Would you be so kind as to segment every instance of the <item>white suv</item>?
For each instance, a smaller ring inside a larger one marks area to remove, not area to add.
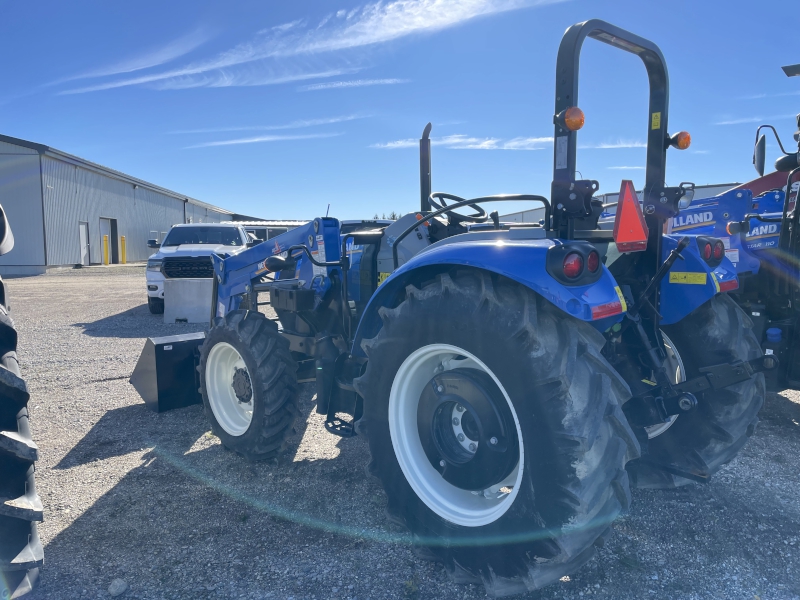
[[[149,311],[154,314],[162,314],[164,310],[164,278],[211,278],[213,274],[212,254],[218,254],[227,257],[238,253],[255,243],[242,227],[233,223],[227,224],[197,223],[174,225],[160,245],[156,240],[148,240],[148,247],[159,249],[147,262],[146,277]]]

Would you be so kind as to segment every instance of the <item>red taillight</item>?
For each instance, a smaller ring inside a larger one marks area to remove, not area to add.
[[[715,260],[721,260],[725,253],[725,249],[722,240],[715,242],[713,250],[713,256]]]
[[[702,250],[702,254],[703,258],[707,261],[711,260],[712,256],[712,248],[711,244],[707,243],[703,246]]]
[[[599,255],[595,250],[589,253],[587,260],[587,268],[591,273],[595,273],[599,267],[600,263],[600,259]]]
[[[580,254],[573,252],[565,256],[563,263],[563,272],[565,276],[571,279],[577,278],[583,272],[583,259]]]

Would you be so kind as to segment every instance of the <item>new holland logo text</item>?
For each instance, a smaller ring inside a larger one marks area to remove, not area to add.
[[[703,212],[701,213],[695,213],[683,214],[673,218],[672,221],[672,230],[675,231],[691,228],[700,225],[711,225],[715,223],[713,213],[711,212]]]
[[[777,234],[778,230],[778,225],[774,223],[770,224],[758,225],[752,228],[746,237],[749,239],[754,239],[764,237],[766,237]]]

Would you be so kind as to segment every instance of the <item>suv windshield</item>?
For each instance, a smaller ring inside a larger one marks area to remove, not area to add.
[[[241,237],[238,229],[233,227],[210,227],[177,227],[172,229],[167,236],[162,246],[176,246],[184,244],[211,244],[218,245],[239,246],[243,245]]]

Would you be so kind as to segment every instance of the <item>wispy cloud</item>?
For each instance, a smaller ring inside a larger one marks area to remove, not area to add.
[[[598,144],[580,145],[580,149],[611,149],[634,148],[646,148],[647,146],[646,142],[635,140],[618,140],[614,142],[603,142]]]
[[[746,100],[751,100],[767,98],[794,96],[800,95],[800,91],[788,91],[790,92],[766,93],[761,93],[739,97],[739,99]]]
[[[764,122],[769,120],[790,118],[794,118],[795,114],[791,114],[764,116],[756,116],[725,120],[714,123],[717,125],[734,125]]]
[[[338,11],[333,19],[327,17],[324,23],[325,27],[314,30],[279,51],[288,54],[332,51],[370,45],[390,41],[413,34],[439,31],[476,18],[533,6],[553,3],[560,0],[397,0],[390,2],[377,2],[353,9],[349,13]]]
[[[546,149],[548,145],[552,144],[553,138],[549,137],[518,137],[506,140],[498,138],[480,138],[459,134],[438,138],[431,138],[431,145],[440,146],[451,149],[483,150],[541,150]],[[415,148],[419,145],[419,139],[404,139],[383,143],[374,144],[369,147],[383,149],[392,149]]]
[[[138,85],[148,85],[162,89],[183,89],[191,87],[219,87],[233,85],[266,85],[332,75],[312,72],[301,60],[338,51],[364,47],[396,40],[411,35],[436,32],[477,18],[514,10],[557,2],[562,0],[394,0],[371,3],[347,11],[341,10],[326,17],[316,27],[301,20],[260,30],[254,38],[206,60],[191,63],[182,67],[138,77],[127,78],[67,91],[61,93],[84,93]],[[270,73],[260,80],[252,71],[275,68],[274,61],[293,57],[298,62],[292,66],[282,78]],[[147,61],[139,61],[134,69],[115,71],[120,73],[141,69]],[[239,71],[243,65],[251,65],[251,71],[242,76]],[[326,72],[342,67],[329,63]],[[150,61],[154,67],[158,61]]]
[[[210,37],[205,31],[198,29],[171,42],[161,47],[147,52],[138,56],[126,59],[119,62],[58,80],[52,84],[63,83],[82,79],[97,78],[130,73],[163,65],[186,55],[206,42]]]
[[[610,166],[606,168],[608,169],[615,170],[643,170],[646,168],[643,166]]]
[[[208,128],[199,129],[170,131],[169,134],[195,134],[246,131],[269,131],[278,130],[295,129],[334,124],[366,118],[370,115],[355,114],[342,116],[325,118],[297,120],[288,123],[273,125],[243,126],[228,127]]]
[[[299,91],[314,91],[330,89],[335,89],[382,85],[391,85],[409,83],[408,79],[391,79],[365,79],[346,81],[329,82],[306,85],[298,88]]]
[[[225,146],[247,144],[299,140],[325,138],[340,136],[342,132],[324,133],[301,135],[270,135],[219,141],[209,142],[188,146],[185,149]]]
[[[197,76],[183,75],[176,75],[170,78],[164,78],[159,75],[142,76],[137,78],[115,81],[59,92],[60,95],[79,94],[125,87],[133,85],[152,84],[154,88],[162,90],[174,90],[205,87],[255,86],[276,85],[306,80],[339,76],[356,72],[357,68],[318,71],[286,73],[281,74],[272,72],[268,69],[264,71],[254,72],[247,70],[232,71],[220,70],[210,73],[203,73]]]

